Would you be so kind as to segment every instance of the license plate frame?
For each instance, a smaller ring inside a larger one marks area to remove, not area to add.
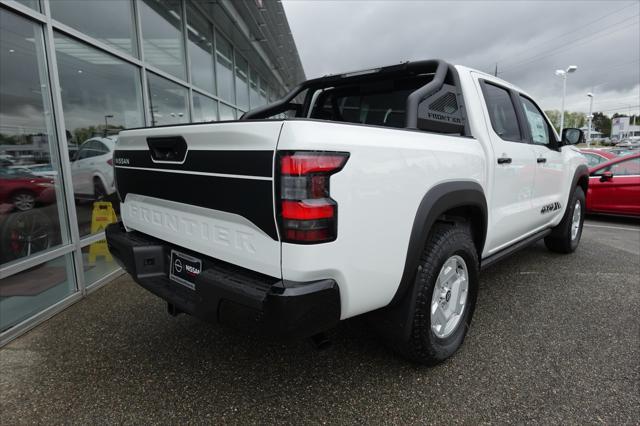
[[[196,289],[196,281],[202,270],[202,260],[173,249],[172,248],[170,257],[169,276],[170,280],[195,291]]]

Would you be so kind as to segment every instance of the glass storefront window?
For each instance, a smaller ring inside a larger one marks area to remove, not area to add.
[[[237,105],[245,111],[249,109],[249,93],[248,78],[249,70],[248,63],[241,55],[236,55],[236,77],[235,75],[236,83]]]
[[[266,81],[262,78],[260,78],[260,105],[265,105],[267,102],[267,85]]]
[[[89,285],[96,282],[119,268],[118,264],[108,250],[106,240],[100,240],[87,246],[82,249],[83,264],[84,270],[85,282]]]
[[[144,55],[146,61],[162,70],[182,79],[186,80],[184,48],[182,34],[182,9],[180,0],[144,0],[139,3]]]
[[[137,55],[132,4],[131,0],[89,1],[65,0],[55,0],[50,2],[51,13],[53,18],[86,34],[129,54]],[[88,19],[88,17],[99,17],[99,19]]]
[[[114,211],[118,210],[113,171],[112,158],[118,131],[127,128],[144,126],[141,84],[139,70],[134,66],[94,48],[55,32],[55,43],[66,132],[70,151],[71,169],[80,236],[84,236],[101,230],[95,223],[95,202],[110,202]]]
[[[217,65],[216,72],[218,94],[221,98],[231,103],[235,103],[234,83],[233,60],[233,50],[231,44],[218,32],[216,32],[216,61]]]
[[[151,73],[147,73],[147,77],[148,81],[152,122],[152,126],[185,123],[189,123],[188,100],[188,92],[186,88],[156,75]]]
[[[41,26],[8,11],[0,8],[0,264],[14,261],[68,242],[69,234],[66,227],[62,176],[51,107],[50,90],[44,52],[43,34]]]
[[[236,113],[235,109],[229,106],[222,103],[220,103],[219,110],[220,115],[220,119],[221,121],[234,120],[236,119]]]
[[[217,121],[218,115],[217,101],[208,97],[194,92],[193,95],[193,122],[204,122]]]
[[[259,77],[257,73],[254,69],[251,69],[250,80],[250,100],[251,108],[257,108],[260,104],[260,96],[258,87],[259,81]]]
[[[15,1],[33,9],[40,12],[41,11],[40,7],[39,0],[15,0]]]
[[[188,3],[187,15],[188,47],[189,53],[192,84],[215,95],[215,82],[213,52],[213,33],[212,26],[192,4]]]
[[[34,267],[3,279],[0,288],[0,332],[3,332],[63,299],[76,291],[71,256],[67,255]]]

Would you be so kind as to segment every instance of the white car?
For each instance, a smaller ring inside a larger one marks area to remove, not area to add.
[[[115,187],[113,167],[113,153],[118,136],[108,136],[106,137],[95,137],[87,140],[80,146],[74,161],[71,164],[71,169],[74,192],[75,196],[79,198],[88,198],[96,200],[100,200],[115,192]]]
[[[113,157],[123,222],[106,227],[106,239],[113,255],[140,285],[167,301],[170,314],[184,312],[203,319],[291,337],[316,336],[345,319],[365,314],[396,351],[415,361],[431,365],[445,360],[461,346],[471,322],[478,292],[480,270],[542,238],[551,251],[570,254],[578,247],[583,225],[588,178],[587,162],[574,145],[585,140],[580,129],[566,128],[560,139],[546,116],[529,95],[508,82],[481,72],[434,59],[304,81],[283,99],[248,112],[238,121],[123,130]],[[295,117],[282,118],[287,111],[295,111]]]

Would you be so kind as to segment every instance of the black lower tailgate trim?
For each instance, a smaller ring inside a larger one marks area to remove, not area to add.
[[[125,200],[128,193],[152,197],[237,214],[247,219],[257,226],[273,239],[278,240],[273,210],[273,189],[271,180],[263,180],[210,176],[170,172],[130,169],[116,166],[115,171],[118,192],[121,200]]]

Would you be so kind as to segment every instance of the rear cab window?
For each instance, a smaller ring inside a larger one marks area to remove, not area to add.
[[[492,127],[496,134],[502,139],[506,141],[521,142],[523,138],[519,126],[516,110],[509,91],[503,88],[486,81],[483,81],[482,87],[486,105],[489,115]]]

